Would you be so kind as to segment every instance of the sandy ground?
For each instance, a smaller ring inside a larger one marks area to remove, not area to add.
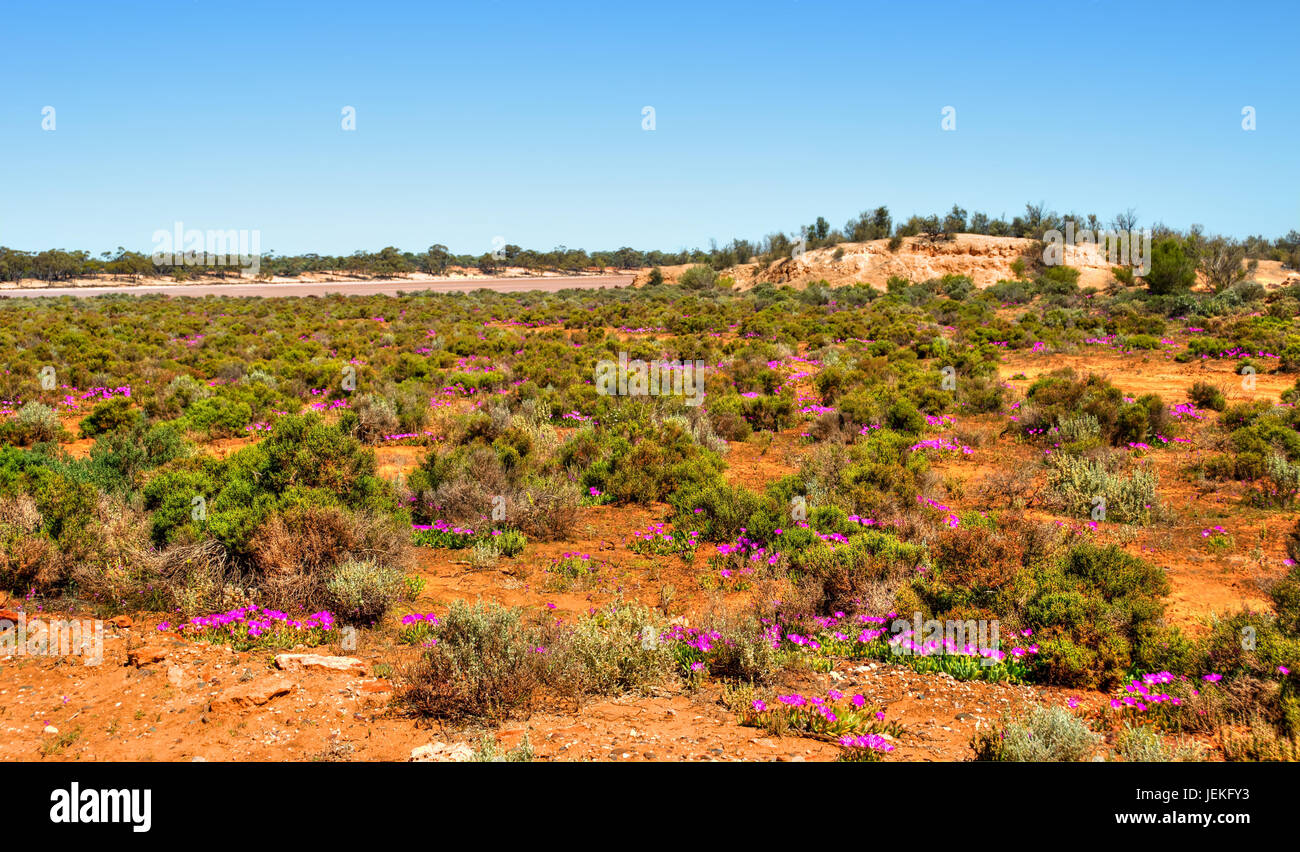
[[[102,287],[82,286],[70,287],[0,290],[0,297],[49,297],[70,296],[83,297],[114,294],[140,295],[159,294],[174,296],[236,296],[240,297],[354,295],[394,295],[398,293],[432,292],[436,293],[463,292],[485,289],[501,292],[553,292],[564,289],[622,287],[632,283],[633,275],[563,277],[393,280],[337,282],[155,285],[149,284]]]

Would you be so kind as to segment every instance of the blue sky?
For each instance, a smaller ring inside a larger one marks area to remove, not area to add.
[[[1296,3],[1006,2],[492,3],[56,2],[6,4],[0,78],[0,246],[151,250],[153,233],[181,220],[188,229],[258,229],[263,251],[341,253],[393,245],[416,251],[440,241],[457,253],[491,251],[494,236],[531,248],[684,248],[796,229],[821,215],[837,226],[863,209],[886,203],[897,217],[962,207],[1012,216],[1029,200],[1105,218],[1133,206],[1143,224],[1204,225],[1212,232],[1277,236],[1300,226],[1300,53],[1293,45],[1300,18]],[[1242,131],[1242,107],[1256,107],[1257,130]],[[943,107],[956,107],[956,131],[941,131]],[[356,109],[356,131],[340,129],[344,106]],[[642,130],[642,107],[655,107],[656,129]],[[44,106],[55,107],[55,130],[41,130]]]

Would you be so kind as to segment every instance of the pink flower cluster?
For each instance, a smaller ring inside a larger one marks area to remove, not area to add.
[[[969,455],[973,453],[972,447],[955,443],[943,438],[935,438],[918,442],[910,447],[913,452],[926,449],[930,449],[944,451],[960,452],[965,455]]]
[[[211,639],[229,639],[239,642],[256,643],[260,641],[281,638],[291,642],[315,638],[334,629],[336,625],[334,618],[328,611],[317,612],[304,618],[293,618],[281,611],[251,605],[226,612],[194,617],[174,629],[181,634]],[[157,629],[161,631],[171,629],[169,622],[161,622]]]
[[[894,750],[894,746],[881,735],[875,734],[858,735],[846,734],[839,739],[839,744],[847,748],[854,749],[868,750],[880,752],[890,752]]]

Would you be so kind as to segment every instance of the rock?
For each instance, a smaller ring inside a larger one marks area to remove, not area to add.
[[[296,684],[281,677],[246,683],[230,688],[211,701],[213,711],[228,709],[243,709],[266,704],[275,698],[291,693],[296,688]]]
[[[42,731],[46,734],[58,734],[59,732],[58,728],[52,725],[46,725]]]
[[[184,671],[179,665],[171,665],[168,670],[168,680],[171,685],[178,687],[182,685],[184,681]]]
[[[7,609],[0,609],[0,621],[9,621],[16,624],[19,620],[20,613]]]
[[[129,650],[127,654],[127,663],[138,668],[165,660],[169,652],[164,647],[149,645],[151,646],[142,646]]]
[[[361,685],[360,690],[362,693],[375,694],[384,694],[393,692],[393,688],[390,682],[386,680],[378,680],[371,682],[365,683]]]
[[[316,654],[280,654],[275,657],[276,668],[287,671],[298,671],[310,669],[314,669],[361,673],[365,673],[365,664],[355,657],[328,656]]]
[[[410,762],[465,762],[473,759],[474,753],[473,749],[465,744],[450,744],[438,742],[417,747],[411,751]]]
[[[119,615],[109,620],[108,623],[115,628],[130,628],[133,623],[132,619],[128,616],[124,615]]]

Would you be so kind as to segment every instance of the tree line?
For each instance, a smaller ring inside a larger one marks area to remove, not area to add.
[[[674,252],[630,248],[591,252],[559,246],[546,252],[508,244],[481,254],[454,254],[444,244],[433,244],[422,252],[403,251],[391,246],[372,252],[359,250],[347,255],[263,253],[260,260],[260,276],[294,277],[308,273],[342,273],[365,277],[398,277],[416,272],[442,276],[455,267],[490,274],[508,267],[533,271],[574,274],[612,269],[625,270],[692,264],[719,270],[753,261],[766,265],[799,251],[888,238],[896,249],[907,236],[946,240],[960,233],[1042,240],[1048,230],[1064,231],[1071,221],[1077,229],[1131,231],[1139,229],[1139,219],[1131,208],[1105,221],[1094,214],[1056,213],[1041,203],[1029,203],[1021,215],[993,217],[954,205],[946,214],[916,215],[895,223],[887,205],[866,210],[834,229],[823,216],[791,233],[774,232],[758,240],[734,239],[720,247],[714,240],[707,249],[684,249]],[[32,279],[53,283],[79,278],[108,277],[170,277],[180,280],[197,275],[221,277],[238,276],[238,267],[214,264],[156,265],[150,254],[124,249],[93,256],[88,251],[53,249],[37,252],[0,247],[0,282]],[[1251,261],[1274,260],[1300,270],[1300,233],[1296,230],[1272,240],[1257,234],[1243,239],[1207,235],[1198,225],[1181,232],[1157,222],[1149,226],[1155,243],[1180,242],[1182,251],[1212,279],[1233,276]]]

